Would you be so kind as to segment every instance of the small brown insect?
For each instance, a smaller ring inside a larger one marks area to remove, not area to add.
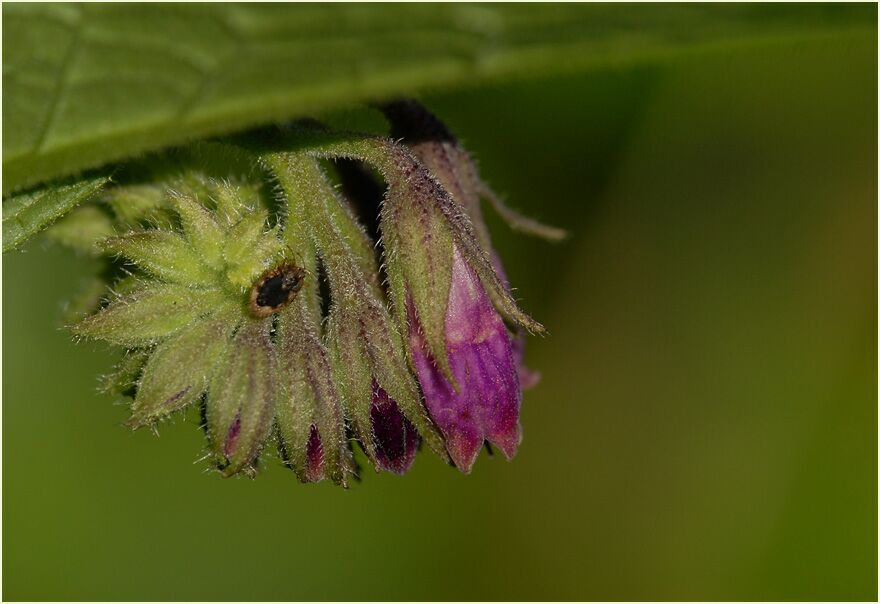
[[[306,274],[304,269],[291,262],[287,261],[264,272],[251,289],[249,304],[249,310],[253,316],[263,318],[277,312],[292,301],[301,288]]]

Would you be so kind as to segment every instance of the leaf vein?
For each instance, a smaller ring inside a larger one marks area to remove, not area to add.
[[[81,8],[77,6],[77,22],[71,26],[73,34],[59,69],[58,76],[47,112],[46,118],[41,127],[38,135],[32,148],[33,152],[38,152],[44,149],[50,131],[57,117],[62,99],[66,92],[69,71],[80,44],[83,29],[82,12]]]

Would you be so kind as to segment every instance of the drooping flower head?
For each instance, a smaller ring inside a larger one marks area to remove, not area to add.
[[[295,152],[251,143],[208,145],[209,151],[246,168],[215,174],[194,167],[150,182],[120,185],[105,197],[104,222],[88,236],[76,231],[77,212],[55,228],[56,239],[81,245],[90,237],[99,252],[126,262],[108,300],[71,328],[78,336],[102,339],[127,349],[118,371],[108,382],[111,391],[132,395],[130,427],[150,426],[191,405],[201,405],[211,461],[224,475],[253,474],[268,442],[276,441],[281,458],[306,483],[328,478],[344,486],[355,469],[353,443],[358,443],[377,470],[401,474],[409,471],[422,444],[467,473],[486,440],[512,458],[520,441],[518,359],[511,329],[542,330],[514,303],[481,221],[466,198],[468,191],[446,176],[435,158],[381,137],[335,133],[313,123],[301,123],[278,136],[296,138]],[[370,239],[351,203],[333,184],[323,158],[353,157],[376,169],[386,181],[387,192],[381,208],[381,247]]]
[[[215,182],[212,207],[205,206],[191,194],[170,190],[165,195],[178,220],[176,229],[139,228],[99,242],[102,249],[130,260],[138,271],[117,286],[117,295],[104,308],[73,326],[74,334],[102,339],[142,352],[129,424],[134,428],[152,424],[171,413],[204,400],[206,424],[211,452],[217,466],[227,474],[251,472],[275,424],[285,457],[304,480],[327,476],[344,483],[346,469],[343,424],[330,364],[319,335],[320,317],[314,312],[315,284],[307,278],[308,268],[296,264],[309,255],[302,244],[296,254],[295,241],[268,223],[268,211],[248,201],[244,188]]]

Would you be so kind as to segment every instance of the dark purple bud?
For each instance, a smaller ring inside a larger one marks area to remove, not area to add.
[[[420,331],[417,318],[410,305],[410,342],[414,361],[429,413],[444,436],[450,456],[462,472],[469,473],[486,440],[497,446],[509,460],[514,456],[521,439],[519,416],[521,390],[511,340],[502,319],[492,304],[478,278],[455,248],[446,319],[446,344],[450,367],[459,391],[447,380],[431,357]]]
[[[316,425],[312,424],[310,428],[310,432],[306,448],[305,479],[309,482],[318,482],[324,478],[324,452],[320,436]]]
[[[377,467],[400,475],[405,474],[410,468],[413,462],[421,440],[416,429],[400,410],[396,402],[390,398],[386,392],[374,382],[370,416],[375,446],[375,463]]]

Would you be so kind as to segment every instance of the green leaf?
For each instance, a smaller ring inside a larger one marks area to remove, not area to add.
[[[70,184],[54,186],[15,196],[3,202],[2,232],[4,252],[17,248],[28,238],[38,233],[72,209],[97,193],[110,180],[106,175]]]
[[[876,6],[812,6],[670,4],[666,5],[490,4],[371,4],[55,4],[7,3],[3,5],[3,193],[184,141],[392,95],[519,77],[532,77],[599,66],[655,61],[690,49],[799,35],[813,35],[858,28],[869,31],[876,27]]]

